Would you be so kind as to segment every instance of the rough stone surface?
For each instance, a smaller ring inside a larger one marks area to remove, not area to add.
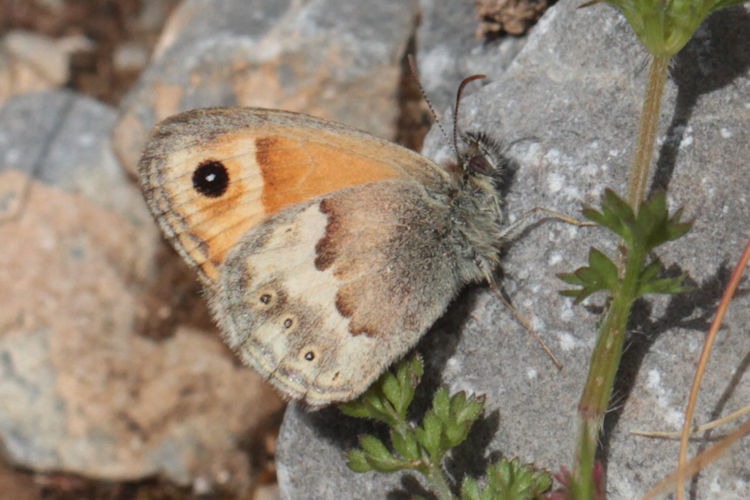
[[[636,305],[615,398],[602,440],[609,499],[636,499],[676,467],[678,443],[630,435],[632,429],[678,431],[702,343],[727,279],[750,234],[750,180],[745,162],[750,155],[748,128],[750,121],[750,9],[741,7],[719,12],[709,19],[686,50],[676,59],[665,95],[659,131],[659,148],[652,188],[667,187],[670,208],[685,207],[685,217],[695,219],[694,229],[683,239],[658,249],[668,272],[689,272],[695,291],[669,299],[649,297]],[[486,415],[449,466],[454,476],[481,474],[488,456],[516,456],[556,471],[571,464],[576,434],[576,411],[604,299],[596,296],[579,307],[557,293],[564,286],[554,275],[584,265],[591,244],[611,254],[617,245],[604,230],[574,227],[551,221],[536,224],[507,248],[503,284],[521,315],[527,316],[566,367],[560,373],[485,286],[472,287],[459,298],[418,347],[428,362],[425,390],[431,393],[439,381],[456,390],[487,394]],[[561,2],[547,12],[505,74],[465,100],[459,122],[462,129],[479,130],[505,139],[519,164],[506,200],[510,220],[539,205],[573,215],[583,203],[596,203],[605,186],[624,192],[647,71],[647,58],[620,13],[604,6],[578,10],[575,2]],[[346,468],[343,453],[368,426],[342,416],[335,407],[311,414],[293,406],[286,412],[277,455],[282,498],[403,498],[423,491],[414,474],[355,474]],[[750,295],[740,294],[730,309],[716,345],[698,403],[697,421],[701,423],[744,406],[749,399],[747,329],[750,318]],[[693,485],[696,498],[749,498],[750,492],[746,465],[750,459],[750,448],[738,446],[702,473]],[[450,149],[441,135],[433,132],[426,143],[426,155],[439,159],[449,157]],[[700,440],[689,447],[692,455],[708,445]],[[428,53],[439,48],[422,47]]]
[[[111,480],[136,479],[158,474],[184,485],[199,482],[242,490],[253,480],[253,450],[245,449],[253,434],[280,406],[279,399],[257,374],[239,365],[214,332],[187,325],[155,337],[142,334],[151,289],[165,276],[158,260],[163,244],[140,193],[115,162],[108,140],[116,112],[94,101],[66,92],[51,92],[12,98],[0,112],[0,198],[4,216],[0,226],[0,304],[0,436],[9,461],[36,471],[62,471]]]
[[[431,102],[438,112],[453,108],[455,102],[456,90],[463,79],[474,74],[485,74],[487,78],[473,83],[466,91],[467,95],[481,86],[486,85],[499,78],[525,44],[528,37],[516,37],[510,36],[488,41],[477,41],[476,34],[478,23],[476,10],[473,2],[447,2],[439,0],[420,0],[421,13],[420,22],[416,37],[417,55],[420,80]]]
[[[386,138],[394,137],[398,111],[398,87],[401,70],[400,64],[417,16],[418,1],[389,0],[378,2],[353,2],[349,0],[315,0],[307,2],[270,0],[187,0],[173,13],[156,50],[153,62],[125,103],[115,133],[115,151],[125,167],[133,171],[151,127],[158,121],[180,111],[200,107],[227,105],[259,106],[305,112],[326,118],[336,119]]]
[[[58,41],[39,34],[19,30],[15,30],[5,34],[0,40],[0,103],[12,96],[34,91],[40,91],[56,87],[65,83],[69,76],[69,51],[64,46],[64,41]]]
[[[84,197],[109,209],[120,213],[146,228],[151,227],[150,218],[136,187],[127,182],[111,151],[108,136],[117,116],[113,110],[93,100],[82,98],[69,91],[31,93],[8,101],[0,110],[0,152],[2,161],[0,172],[9,174],[10,179],[0,187],[0,218],[12,218],[25,206],[24,193],[32,179]],[[120,184],[117,189],[111,189],[113,184]]]

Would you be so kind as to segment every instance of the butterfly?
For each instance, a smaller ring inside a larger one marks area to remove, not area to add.
[[[466,284],[488,278],[498,266],[504,231],[501,190],[506,178],[508,163],[497,144],[481,134],[463,134],[458,162],[442,166],[414,152],[351,127],[299,113],[257,108],[211,108],[188,111],[169,118],[155,126],[138,166],[144,196],[163,233],[205,285],[214,315],[227,342],[245,363],[255,368],[287,397],[317,407],[357,397],[395,361],[414,346]]]

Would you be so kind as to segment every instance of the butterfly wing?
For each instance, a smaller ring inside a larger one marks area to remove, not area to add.
[[[230,251],[245,233],[284,208],[340,189],[385,179],[407,178],[420,182],[434,182],[447,175],[433,163],[413,152],[343,125],[297,113],[255,108],[214,108],[189,111],[167,119],[155,128],[139,165],[142,186],[149,206],[167,237],[182,256],[199,274],[205,283],[214,283],[218,277],[218,269]]]
[[[317,406],[354,398],[365,390],[391,363],[410,348],[443,312],[461,286],[461,247],[449,237],[451,226],[448,203],[437,202],[434,193],[428,194],[423,185],[409,180],[388,180],[345,189],[287,208],[269,218],[264,224],[250,231],[229,254],[221,274],[213,304],[229,343],[249,363],[266,376],[287,396]]]

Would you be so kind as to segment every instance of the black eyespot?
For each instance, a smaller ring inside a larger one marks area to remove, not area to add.
[[[286,329],[287,327],[287,329],[291,327],[293,323],[293,321],[291,318],[287,318],[284,322],[283,324]]]
[[[315,359],[315,355],[313,351],[308,351],[304,356],[305,360],[309,361],[313,361]]]
[[[229,182],[229,177],[227,169],[221,162],[214,160],[207,160],[200,164],[193,173],[192,181],[194,189],[199,193],[207,197],[214,198],[220,197],[226,192]]]
[[[272,298],[270,294],[263,294],[260,298],[260,302],[261,302],[264,304],[269,304]]]

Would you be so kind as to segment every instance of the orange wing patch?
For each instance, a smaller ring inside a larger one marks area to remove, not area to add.
[[[304,201],[314,197],[342,189],[375,181],[400,177],[404,174],[388,164],[376,162],[350,152],[324,144],[304,142],[291,137],[271,136],[258,138],[256,142],[256,160],[264,178],[261,201],[266,214],[274,214],[286,206]]]
[[[208,109],[187,112],[168,119],[156,128],[139,166],[147,199],[162,228],[180,254],[208,282],[216,282],[219,267],[245,233],[262,223],[266,217],[294,204],[342,189],[376,181],[413,175],[420,177],[435,174],[428,161],[413,152],[346,127],[303,115],[267,110],[241,109]]]
[[[214,282],[218,275],[217,269],[245,232],[261,223],[266,214],[259,202],[263,182],[254,160],[254,150],[255,138],[232,134],[219,137],[215,140],[201,145],[193,145],[173,152],[167,156],[161,175],[161,194],[167,201],[162,217],[174,234],[173,243],[187,261],[197,267],[203,278]]]

